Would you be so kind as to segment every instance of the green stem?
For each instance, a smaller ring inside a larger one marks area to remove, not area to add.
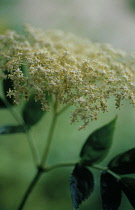
[[[45,171],[43,172],[48,172],[52,170],[57,168],[66,167],[75,166],[75,165],[80,163],[80,161],[75,162],[64,163],[60,163],[50,166],[48,166],[43,169]],[[98,165],[91,165],[90,167],[94,169],[96,169],[100,171],[105,171],[109,173],[115,177],[115,178],[120,179],[121,179],[121,177],[106,167]]]
[[[14,117],[18,124],[24,127],[24,130],[29,144],[33,158],[33,160],[35,164],[35,166],[38,166],[39,164],[39,157],[38,152],[36,148],[37,148],[33,139],[30,135],[28,130],[25,125],[24,122],[21,117],[17,112],[10,104],[7,100],[6,97],[4,101],[9,111],[13,117]]]
[[[57,118],[57,114],[55,113],[54,113],[52,121],[49,132],[49,135],[48,135],[46,147],[45,147],[43,155],[40,166],[43,167],[47,159],[49,152],[52,141],[52,139],[54,132],[55,127]]]
[[[70,105],[68,105],[64,107],[56,113],[58,114],[56,115],[60,115],[68,108],[69,108]]]
[[[109,173],[115,177],[116,179],[120,180],[121,178],[121,177],[109,169],[109,168],[98,165],[94,165],[90,166],[94,169],[96,169],[101,171],[105,171]]]
[[[23,125],[23,121],[19,115],[18,114],[16,110],[12,107],[11,106],[11,105],[7,100],[6,98],[3,100],[7,107],[9,111],[14,118],[18,123],[19,125]]]
[[[114,176],[116,179],[120,180],[121,178],[121,177],[109,169],[107,169],[107,172]]]
[[[64,163],[60,163],[55,165],[49,166],[45,168],[44,167],[44,172],[48,172],[54,169],[62,167],[67,167],[74,166],[80,162],[79,160],[78,162],[74,162]],[[106,167],[98,165],[94,165],[90,166],[91,168],[96,169],[101,171],[105,171],[109,173],[115,177],[115,178],[120,179],[120,176],[119,176]]]
[[[37,173],[29,186],[17,210],[22,210],[29,196],[37,183],[40,178],[42,174],[48,172],[57,168],[65,167],[69,167],[74,166],[78,163],[81,161],[79,161],[77,162],[61,163],[50,166],[48,166],[44,168],[40,167],[38,167],[38,169]],[[114,176],[115,178],[120,179],[120,177],[116,174],[110,170],[106,167],[105,167],[98,165],[94,165],[92,166],[91,167],[91,168],[96,169],[102,171],[106,171]]]
[[[46,145],[44,150],[40,165],[41,168],[44,168],[44,166],[48,157],[48,153],[49,155],[50,148],[52,141],[53,136],[56,124],[56,122],[58,115],[57,113],[58,105],[57,97],[54,96],[53,99],[53,116],[51,124],[49,131],[49,132]]]
[[[45,168],[44,169],[45,172],[48,172],[54,169],[62,167],[67,167],[74,166],[79,162],[71,162],[69,163],[62,163],[50,166],[49,166]]]
[[[97,165],[93,165],[91,166],[94,170],[95,169],[103,171],[107,171],[108,169],[108,168],[103,166]]]
[[[36,185],[38,181],[43,173],[43,170],[40,168],[38,168],[38,170],[34,178],[30,184],[26,192],[25,193],[25,194],[20,204],[19,203],[19,208],[18,206],[17,210],[22,210],[29,196]]]
[[[56,123],[57,117],[59,115],[65,111],[67,107],[63,109],[59,112],[57,114],[57,105],[58,107],[57,99],[55,99],[55,101],[53,109],[53,117],[52,122],[50,127],[48,136],[47,141],[47,142],[43,155],[40,165],[38,168],[38,172],[37,173],[27,190],[20,204],[18,209],[16,210],[22,210],[22,207],[23,209],[25,203],[29,196],[32,191],[37,183],[41,175],[45,172],[47,172],[59,167],[73,166],[77,163],[64,163],[58,164],[48,167],[47,167],[43,169],[44,164],[45,164],[49,153],[52,140]],[[31,146],[32,152],[33,152],[33,156],[36,161],[37,158],[37,153],[35,153],[34,147],[32,143],[31,145],[31,139],[27,132],[26,134],[28,139]]]
[[[35,163],[35,166],[38,166],[39,164],[39,154],[36,148],[35,142],[31,135],[30,135],[28,130],[26,130],[25,133],[27,137],[27,138],[31,151],[34,163]]]

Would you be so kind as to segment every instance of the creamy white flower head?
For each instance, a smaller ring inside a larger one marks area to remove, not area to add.
[[[14,89],[9,91],[9,96],[13,95],[17,104],[24,98],[28,99],[28,98],[33,92],[35,95],[35,99],[41,101],[43,110],[48,110],[49,106],[45,98],[46,92],[51,95],[55,95],[59,104],[63,105],[72,105],[76,107],[73,113],[71,113],[71,122],[78,121],[80,118],[84,122],[81,128],[83,128],[88,124],[90,120],[96,120],[98,115],[99,111],[108,112],[107,103],[108,99],[113,96],[116,102],[115,105],[118,109],[121,105],[121,101],[125,99],[130,100],[134,107],[135,103],[135,84],[134,80],[135,66],[135,54],[130,54],[119,50],[115,50],[110,46],[105,44],[93,43],[87,40],[83,40],[71,34],[68,34],[61,31],[45,31],[26,26],[24,35],[20,35],[14,31],[10,31],[0,36],[0,48],[1,52],[0,55],[1,71],[6,69],[9,73],[9,77],[13,80],[14,85]],[[26,76],[22,70],[22,66],[26,66],[28,71]]]

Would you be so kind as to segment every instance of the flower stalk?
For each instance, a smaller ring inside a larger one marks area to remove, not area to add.
[[[22,210],[29,196],[33,190],[40,178],[43,173],[43,170],[40,168],[38,168],[37,172],[34,178],[30,184],[26,192],[25,193],[23,198],[18,208],[16,209],[18,210]]]
[[[57,114],[55,113],[53,117],[49,132],[49,134],[47,139],[47,143],[45,148],[44,151],[40,165],[40,167],[42,167],[43,168],[46,162],[50,149],[50,148],[52,141],[53,136],[55,127],[56,126]]]

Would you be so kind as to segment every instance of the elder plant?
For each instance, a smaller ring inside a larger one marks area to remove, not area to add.
[[[0,135],[22,132],[26,134],[32,154],[34,163],[37,170],[36,174],[19,204],[17,210],[22,210],[26,204],[27,200],[42,174],[44,174],[59,167],[66,167],[73,166],[74,168],[70,178],[70,189],[71,193],[73,210],[76,210],[84,200],[90,196],[94,190],[95,181],[94,174],[90,171],[93,167],[101,172],[100,188],[103,210],[115,210],[119,208],[121,201],[122,192],[124,192],[134,209],[135,207],[135,179],[128,176],[135,173],[135,147],[115,157],[104,167],[99,164],[107,155],[112,143],[117,117],[107,124],[90,134],[79,152],[80,159],[76,162],[64,163],[62,162],[55,165],[47,165],[46,163],[49,153],[53,135],[57,121],[61,114],[71,106],[73,107],[70,116],[71,124],[78,122],[80,123],[78,130],[84,129],[89,125],[92,120],[97,120],[99,112],[108,112],[107,102],[111,97],[115,98],[115,105],[116,109],[120,108],[123,100],[128,100],[135,107],[135,54],[130,54],[120,50],[114,50],[110,45],[95,43],[78,38],[72,34],[68,34],[61,31],[45,31],[40,29],[36,29],[29,26],[25,26],[23,35],[13,31],[8,31],[4,34],[0,35],[0,75],[3,85],[3,89],[5,97],[0,97],[0,107],[4,109],[8,109],[17,121],[18,125],[4,125],[0,127]],[[38,149],[29,133],[32,126],[39,122],[46,112],[52,110],[53,114],[49,131],[43,154],[38,154]],[[25,102],[20,113],[16,112],[15,105]]]

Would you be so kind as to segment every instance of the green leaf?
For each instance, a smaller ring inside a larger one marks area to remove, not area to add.
[[[128,174],[135,173],[135,148],[131,149],[123,153],[118,155],[112,159],[108,165],[109,169],[116,173],[121,174]]]
[[[2,99],[0,97],[0,108],[7,108],[6,105]]]
[[[14,101],[14,97],[12,96],[11,98],[7,96],[9,89],[13,90],[13,81],[9,78],[5,79],[3,81],[3,88],[5,96],[7,100],[11,105],[15,105]]]
[[[125,194],[127,197],[129,201],[135,210],[135,179],[133,178],[123,177],[125,178],[121,178],[121,183],[122,189]]]
[[[41,107],[42,109],[42,107],[40,102],[38,101],[37,103],[35,100],[33,95],[32,95],[29,100],[28,103],[27,101],[24,107],[22,115],[23,115],[23,119],[26,125],[31,126],[32,126],[39,122],[43,115],[44,115],[45,111],[42,111]]]
[[[92,174],[89,170],[84,167],[77,165],[76,165],[73,171],[70,182],[70,188],[72,200],[73,210],[76,210],[82,202],[83,201],[89,197],[93,191],[94,187],[94,179]]]
[[[106,172],[102,172],[101,177],[100,184],[101,188],[100,186],[102,201],[102,205],[104,210],[117,210],[120,205],[121,201],[121,185],[119,181],[114,177],[110,174]]]
[[[111,121],[111,122],[97,130],[92,133],[87,139],[81,151],[80,156],[82,159],[82,163],[85,165],[91,165],[96,162],[96,163],[101,161],[105,158],[109,151],[110,146],[111,147],[113,136],[113,134],[115,126],[116,118],[115,119]]]
[[[0,126],[0,134],[7,134],[20,133],[24,133],[25,131],[24,126],[19,125],[15,126],[10,125],[8,126]]]

